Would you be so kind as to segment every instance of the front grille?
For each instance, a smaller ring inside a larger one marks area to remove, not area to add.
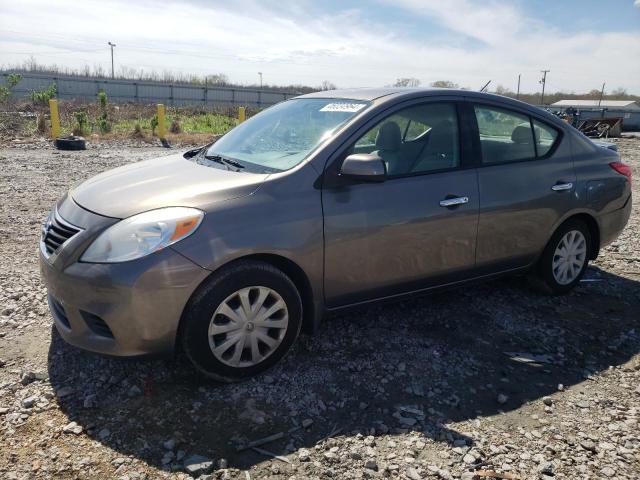
[[[46,251],[48,255],[53,254],[59,247],[76,234],[80,232],[81,229],[68,223],[60,217],[56,209],[55,208],[43,230],[43,236],[42,240]]]

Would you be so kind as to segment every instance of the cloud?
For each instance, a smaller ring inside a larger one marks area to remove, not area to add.
[[[3,29],[0,33],[0,65],[24,60],[31,52],[39,61],[76,67],[98,64],[108,69],[110,62],[108,40],[116,42],[115,54],[116,66],[199,74],[225,72],[233,81],[256,82],[260,70],[266,83],[318,85],[325,78],[342,87],[359,86],[378,86],[393,83],[397,77],[417,77],[425,84],[441,79],[447,79],[472,88],[480,88],[488,79],[514,89],[518,73],[523,74],[523,91],[538,90],[539,69],[549,68],[548,89],[589,90],[606,81],[608,85],[625,87],[630,91],[640,91],[640,62],[630,60],[640,58],[640,32],[596,32],[564,33],[527,16],[511,3],[499,3],[494,0],[393,0],[392,7],[407,13],[415,25],[425,24],[425,32],[416,34],[374,15],[376,7],[330,11],[318,2],[286,0],[275,1],[239,0],[225,3],[200,0],[159,4],[146,0],[136,2],[89,0],[78,2],[71,0],[23,0],[3,5]],[[436,25],[445,35],[430,34],[429,27]]]

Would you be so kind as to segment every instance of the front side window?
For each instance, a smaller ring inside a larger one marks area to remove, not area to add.
[[[479,131],[481,149],[484,164],[497,164],[530,159],[534,159],[536,155],[531,124],[528,116],[505,110],[486,106],[475,105],[474,109]]]
[[[375,153],[386,163],[388,176],[399,176],[451,169],[460,166],[460,156],[457,111],[454,103],[431,103],[403,109],[379,122],[357,141],[353,147],[352,153]]]
[[[302,98],[283,102],[267,109],[231,130],[206,150],[204,158],[228,161],[237,166],[246,168],[251,171],[274,172],[287,170],[299,164],[318,146],[349,120],[369,105],[368,102],[345,99],[306,99]]]

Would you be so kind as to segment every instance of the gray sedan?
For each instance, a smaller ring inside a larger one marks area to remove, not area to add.
[[[39,259],[55,324],[63,339],[79,347],[106,354],[124,356],[174,352],[180,346],[199,371],[217,380],[237,381],[267,369],[285,355],[301,331],[314,332],[325,313],[370,302],[399,298],[507,274],[526,274],[551,295],[569,292],[579,281],[589,262],[624,229],[631,212],[631,172],[612,146],[596,144],[559,119],[530,105],[494,95],[443,89],[358,89],[308,94],[268,108],[206,147],[110,170],[75,187],[57,203],[43,225]]]

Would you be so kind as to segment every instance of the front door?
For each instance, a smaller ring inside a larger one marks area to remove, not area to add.
[[[456,103],[451,102],[435,102],[415,105],[399,110],[376,123],[348,147],[339,161],[352,152],[376,152],[387,166],[388,179],[383,183],[326,182],[323,192],[325,247],[325,294],[327,305],[331,308],[424,288],[431,285],[455,281],[474,268],[479,203],[476,170],[464,166]]]

